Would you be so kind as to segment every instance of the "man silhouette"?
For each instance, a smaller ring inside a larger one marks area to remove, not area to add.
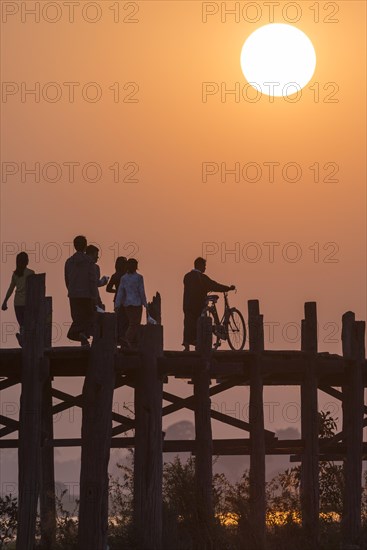
[[[83,236],[76,236],[74,242],[75,254],[66,260],[65,267],[65,281],[69,297],[72,320],[72,324],[68,332],[67,337],[72,340],[76,341],[80,341],[82,345],[89,346],[88,338],[92,332],[92,328],[95,315],[95,309],[98,298],[98,286],[97,273],[94,261],[91,257],[85,254],[87,243],[87,239]]]
[[[184,295],[183,300],[184,322],[184,332],[183,343],[185,351],[190,351],[190,345],[196,345],[197,322],[205,306],[206,297],[208,292],[212,291],[217,292],[225,292],[236,289],[234,285],[228,286],[218,283],[204,274],[206,269],[206,260],[200,256],[194,263],[194,268],[184,276]]]

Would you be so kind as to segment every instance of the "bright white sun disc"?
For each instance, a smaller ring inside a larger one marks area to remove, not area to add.
[[[249,36],[243,46],[241,53],[241,66],[244,76],[251,85],[266,95],[285,96],[293,94],[308,84],[314,73],[316,65],[316,54],[312,42],[304,32],[292,25],[275,23],[260,27]]]

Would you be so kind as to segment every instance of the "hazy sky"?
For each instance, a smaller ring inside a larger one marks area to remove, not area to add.
[[[366,319],[366,187],[365,3],[360,1],[271,3],[249,2],[154,1],[129,2],[106,0],[99,2],[39,2],[35,14],[29,13],[35,2],[2,2],[1,69],[2,82],[1,295],[5,294],[18,251],[25,248],[30,254],[30,268],[47,273],[47,291],[54,299],[54,345],[65,344],[69,311],[62,271],[74,235],[82,233],[101,247],[101,273],[111,275],[117,254],[138,257],[148,296],[161,291],[166,349],[180,349],[182,334],[182,277],[199,254],[208,256],[208,274],[220,282],[237,285],[239,291],[230,300],[245,312],[247,299],[259,298],[265,321],[266,347],[276,349],[299,349],[303,302],[314,299],[318,302],[320,350],[340,353],[340,319],[345,310],[355,310],[357,319]],[[306,33],[316,48],[317,70],[297,101],[263,95],[255,102],[239,65],[242,43],[255,29],[270,22],[291,23]],[[270,401],[282,403],[268,422],[283,428],[294,426],[281,407],[298,400],[298,389],[265,391]],[[12,308],[1,316],[2,347],[14,347],[15,318]],[[235,410],[247,396],[247,390],[239,388],[226,398],[224,407]],[[183,383],[173,388],[186,393],[192,390]],[[101,291],[109,310],[113,299]],[[236,14],[226,13],[236,4]],[[68,434],[71,424],[63,423]],[[238,176],[228,173],[235,168]]]

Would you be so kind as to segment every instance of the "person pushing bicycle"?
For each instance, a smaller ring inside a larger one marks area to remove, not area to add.
[[[184,276],[184,293],[183,298],[184,326],[183,345],[185,351],[190,351],[190,345],[196,345],[197,334],[197,322],[206,304],[206,299],[208,292],[227,292],[235,289],[234,285],[227,286],[216,282],[205,275],[206,267],[206,260],[199,256],[194,263],[194,268]]]

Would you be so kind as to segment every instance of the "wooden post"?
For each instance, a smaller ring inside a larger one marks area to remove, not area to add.
[[[42,394],[42,417],[41,454],[40,495],[40,518],[41,540],[41,548],[48,550],[54,550],[56,543],[56,514],[55,491],[54,456],[54,448],[49,444],[53,439],[52,391],[52,380],[50,376],[50,364],[48,356],[43,358],[43,370],[42,377],[43,381]],[[50,348],[52,344],[52,297],[47,297],[46,302],[45,343],[45,347]]]
[[[249,341],[250,351],[256,353],[251,366],[250,377],[250,403],[249,412],[250,434],[250,497],[251,519],[250,547],[254,550],[264,550],[266,541],[266,496],[265,492],[266,482],[265,453],[264,411],[263,404],[263,385],[260,355],[264,350],[264,340],[263,317],[260,313],[258,300],[248,300]]]
[[[249,300],[248,303],[249,332],[249,347],[250,351],[257,353],[261,353],[264,349],[264,338],[263,317],[260,313],[258,300]]]
[[[148,311],[151,317],[156,320],[157,324],[161,325],[162,324],[161,319],[161,297],[159,292],[157,292],[153,298],[151,302],[148,303]]]
[[[110,455],[112,420],[112,406],[115,381],[114,356],[116,348],[115,333],[115,314],[111,313],[97,314],[89,365],[83,388],[82,441],[80,487],[79,536],[79,550],[106,550],[107,544],[108,512],[108,466]]]
[[[210,385],[210,360],[212,349],[212,319],[207,316],[200,316],[197,323],[197,351],[201,354],[202,360],[193,377],[194,391],[195,437],[196,444],[195,463],[196,509],[198,521],[197,537],[194,542],[196,549],[208,550],[214,547],[213,534],[213,525],[214,517],[212,487],[212,449],[213,451],[211,420],[211,403],[209,391]]]
[[[162,484],[163,472],[162,435],[162,400],[163,384],[158,372],[157,359],[163,355],[163,327],[159,325],[148,325],[140,327],[139,350],[141,361],[141,369],[136,373],[135,396],[135,442],[134,465],[134,524],[137,548],[141,550],[162,550]]]
[[[302,321],[301,349],[310,355],[301,385],[301,432],[304,445],[301,468],[301,499],[302,521],[305,542],[308,548],[317,550],[319,546],[319,429],[318,402],[318,382],[315,370],[315,363],[314,358],[317,353],[318,346],[317,331],[317,311],[315,302],[306,302],[305,307],[305,317]]]
[[[343,548],[362,548],[361,533],[361,512],[362,478],[363,434],[364,402],[364,379],[363,375],[365,354],[365,322],[356,321],[353,312],[347,312],[343,317],[342,339],[343,343],[343,354],[346,360],[346,383],[343,389],[343,426],[344,440],[347,446],[344,464],[344,477],[345,489],[343,503],[342,526],[342,534]]]
[[[17,550],[33,550],[35,541],[35,528],[40,482],[41,450],[41,406],[42,398],[41,366],[44,350],[45,328],[45,274],[27,276],[26,285],[26,305],[24,327],[24,336],[22,354],[21,389],[20,408],[19,442],[18,457],[19,464],[18,503],[18,528],[16,546]]]

